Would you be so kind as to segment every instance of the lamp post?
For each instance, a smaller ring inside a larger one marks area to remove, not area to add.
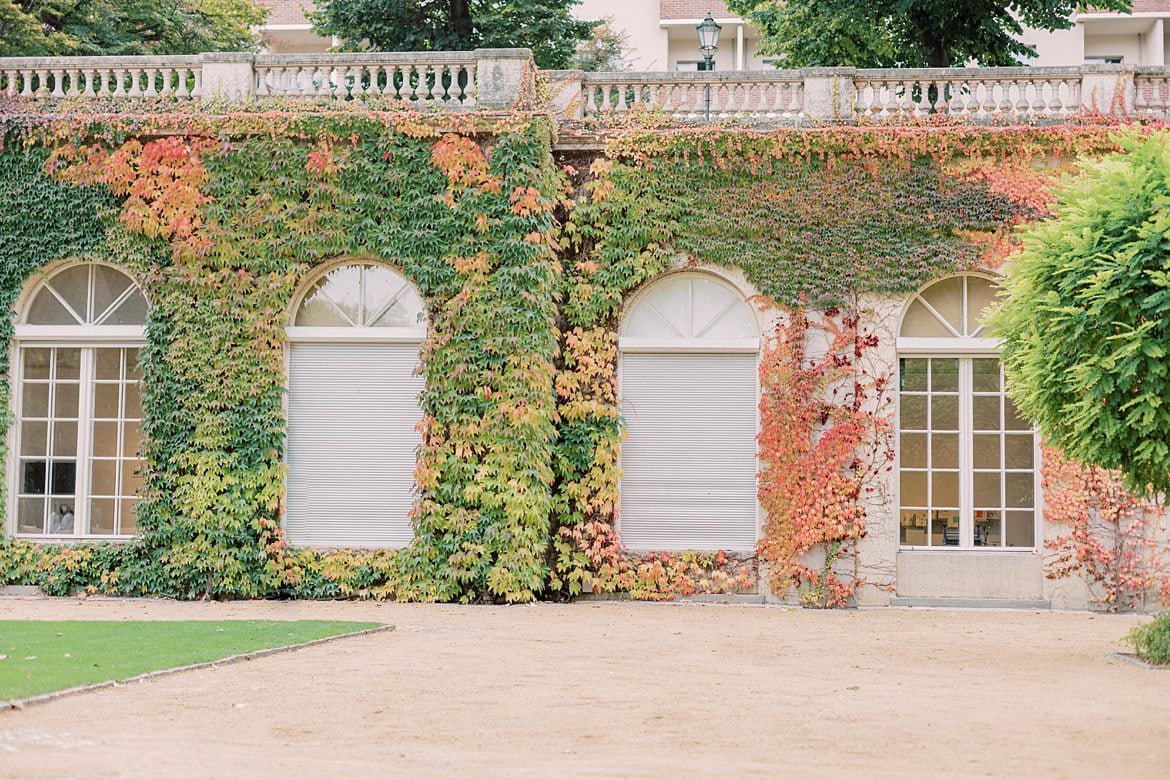
[[[721,25],[717,24],[713,18],[710,11],[705,18],[696,28],[699,40],[699,48],[703,55],[705,62],[705,70],[709,72],[713,70],[713,60],[714,54],[718,49],[717,43]],[[711,84],[708,76],[706,87],[706,121],[710,123],[710,110]]]

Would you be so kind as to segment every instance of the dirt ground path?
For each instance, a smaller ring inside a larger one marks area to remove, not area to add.
[[[1135,618],[1053,612],[885,610],[815,612],[765,607],[594,603],[503,608],[357,603],[179,603],[0,599],[0,619],[127,619],[328,618],[384,621],[398,629],[252,661],[89,693],[16,712],[0,712],[0,777],[222,777],[551,776],[636,777],[741,775],[1170,777],[1170,672],[1151,672],[1108,658]]]

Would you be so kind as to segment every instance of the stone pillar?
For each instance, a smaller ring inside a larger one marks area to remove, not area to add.
[[[801,71],[804,78],[804,116],[806,120],[817,122],[848,122],[853,120],[853,108],[856,98],[854,86],[855,68],[806,68]]]
[[[235,102],[247,102],[255,92],[254,55],[248,53],[232,52],[202,53],[202,100],[217,99]]]
[[[578,70],[541,71],[543,83],[540,89],[539,99],[542,103],[541,107],[556,120],[570,120],[581,119],[584,114],[583,72]]]
[[[530,108],[535,94],[534,71],[531,52],[527,49],[477,49],[475,53],[477,60],[476,85],[476,108],[483,110],[506,110],[514,108]]]
[[[1150,30],[1142,35],[1142,65],[1151,66],[1165,66],[1164,21],[1160,17],[1153,20]]]
[[[1083,109],[1090,112],[1119,116],[1132,114],[1134,107],[1135,87],[1133,66],[1115,65],[1086,65],[1081,67],[1081,104]]]

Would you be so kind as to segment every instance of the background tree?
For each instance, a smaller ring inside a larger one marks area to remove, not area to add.
[[[1010,393],[1023,413],[1036,421],[1051,443],[1079,462],[1120,470],[1129,486],[1143,493],[1170,491],[1170,134],[1143,137],[1132,135],[1122,141],[1128,153],[1081,164],[1082,175],[1058,187],[1057,219],[1037,224],[1024,234],[1025,250],[1014,257],[1006,285],[1007,297],[993,317],[997,335],[1005,339],[1003,357]]]
[[[1035,49],[1018,40],[1025,26],[1048,31],[1073,27],[1071,16],[1080,4],[1074,0],[964,0],[960,3],[946,0],[727,0],[728,9],[757,25],[763,33],[760,53],[783,56],[777,65],[788,68],[820,66],[889,67],[937,67],[962,66],[972,61],[984,66],[1016,65],[1036,55]],[[1094,0],[1096,10],[1130,11],[1130,0]]]
[[[480,47],[495,48],[532,48],[538,67],[552,69],[568,67],[578,41],[589,38],[594,22],[573,20],[569,9],[580,0],[382,0],[320,0],[317,12],[311,14],[314,28],[320,35],[341,37],[345,50],[371,49],[389,51],[468,50]]]
[[[0,0],[0,56],[188,54],[210,51],[242,51],[259,49],[262,40],[255,30],[266,18],[267,10],[251,0]]]
[[[607,17],[594,26],[591,37],[578,43],[570,62],[570,68],[586,71],[599,72],[623,71],[629,68],[624,53],[628,45],[628,33],[614,28],[614,17]]]

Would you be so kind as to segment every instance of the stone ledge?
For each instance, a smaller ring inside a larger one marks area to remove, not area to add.
[[[914,597],[895,597],[890,600],[890,607],[966,609],[994,609],[1051,610],[1051,602],[1043,599],[1004,599],[982,598],[936,598]]]

